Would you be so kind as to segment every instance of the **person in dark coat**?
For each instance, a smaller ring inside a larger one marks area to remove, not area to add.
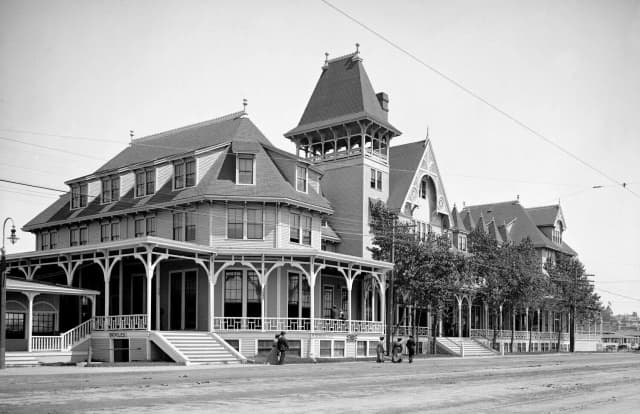
[[[402,338],[398,338],[397,342],[394,342],[392,346],[392,362],[397,363],[403,362],[401,356],[403,347],[402,342]]]
[[[279,359],[278,364],[280,365],[284,364],[285,358],[285,354],[286,352],[289,348],[288,342],[285,336],[285,332],[283,330],[278,338],[277,345],[279,353]]]
[[[406,345],[408,353],[408,357],[409,363],[412,363],[415,352],[416,344],[413,338],[413,336],[409,336],[408,341],[407,339]]]
[[[272,344],[272,347],[267,359],[265,363],[268,364],[273,365],[277,365],[279,362],[279,350],[278,348],[279,334],[276,334]]]
[[[379,340],[376,347],[376,355],[377,353],[376,362],[379,363],[383,363],[384,361],[385,344],[384,340],[384,336],[380,336]]]

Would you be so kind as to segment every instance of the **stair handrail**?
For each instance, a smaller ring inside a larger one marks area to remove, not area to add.
[[[61,334],[62,341],[61,348],[64,350],[68,350],[92,333],[95,319],[91,318],[77,326]]]
[[[207,333],[212,337],[228,351],[242,363],[246,363],[247,359],[246,357],[239,352],[216,333],[211,331]]]

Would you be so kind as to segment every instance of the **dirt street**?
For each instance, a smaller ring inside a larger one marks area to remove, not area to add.
[[[0,373],[0,412],[21,413],[127,412],[131,413],[208,412],[256,412],[291,413],[314,412],[382,412],[497,413],[584,412],[590,413],[635,412],[640,405],[640,354],[621,353],[617,354],[574,354],[516,356],[471,359],[441,358],[418,360],[412,364],[358,362],[271,366],[260,365],[203,367],[116,367],[94,368],[58,367],[10,369]]]

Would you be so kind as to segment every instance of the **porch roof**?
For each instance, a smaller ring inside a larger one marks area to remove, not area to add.
[[[6,284],[7,291],[12,292],[27,292],[45,294],[72,295],[75,296],[95,296],[100,295],[100,292],[95,290],[70,287],[54,284],[45,283],[7,277]]]
[[[312,257],[334,261],[351,263],[376,268],[380,271],[390,271],[393,267],[392,263],[311,248],[239,248],[217,247],[178,241],[152,236],[148,236],[139,238],[65,248],[50,250],[44,250],[10,254],[5,257],[10,267],[12,263],[16,265],[22,261],[37,259],[54,258],[60,256],[67,256],[97,252],[104,253],[115,250],[133,249],[149,247],[156,248],[162,248],[216,256],[269,256]]]

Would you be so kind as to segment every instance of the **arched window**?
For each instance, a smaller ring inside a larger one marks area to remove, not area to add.
[[[428,200],[429,204],[429,213],[431,214],[436,211],[437,203],[437,196],[435,183],[433,179],[428,175],[424,175],[421,180],[420,185],[420,198]]]

